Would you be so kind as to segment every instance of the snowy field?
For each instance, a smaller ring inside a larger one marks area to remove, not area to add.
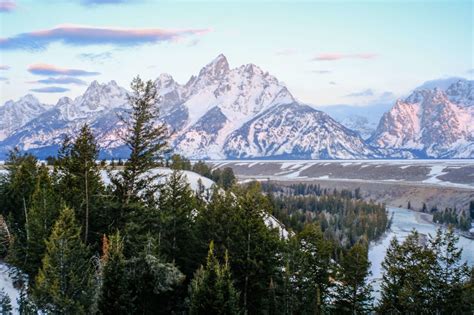
[[[416,183],[422,185],[428,185],[474,189],[474,160],[245,160],[222,160],[220,161],[208,161],[209,164],[216,168],[231,167],[238,176],[243,179],[253,178],[257,179],[290,180],[306,181],[311,180],[335,180],[340,179],[365,182],[378,181],[390,183],[396,182],[403,183]]]

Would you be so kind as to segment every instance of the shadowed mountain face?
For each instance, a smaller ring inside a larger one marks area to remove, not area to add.
[[[417,90],[405,100],[399,100],[391,110],[382,117],[376,130],[366,142],[359,135],[369,138],[371,129],[364,127],[364,120],[354,116],[353,126],[348,123],[344,126],[323,112],[297,102],[285,86],[274,77],[252,63],[231,69],[225,56],[220,55],[184,84],[179,84],[168,74],[162,74],[154,81],[160,97],[156,105],[160,110],[160,119],[168,125],[172,135],[172,147],[177,152],[194,159],[233,158],[355,159],[399,157],[473,157],[473,81],[458,80],[444,90]],[[127,91],[112,81],[104,85],[94,81],[83,94],[73,100],[66,97],[60,99],[55,106],[42,105],[30,94],[16,102],[8,101],[0,110],[0,154],[4,155],[15,146],[43,157],[54,154],[65,135],[73,135],[85,123],[90,124],[96,135],[104,157],[125,157],[127,153],[120,136],[123,131],[118,115],[126,116],[129,109]],[[348,125],[359,131],[349,130]]]

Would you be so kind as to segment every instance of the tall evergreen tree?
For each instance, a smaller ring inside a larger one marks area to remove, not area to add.
[[[195,249],[197,245],[197,240],[195,234],[193,214],[196,210],[197,202],[189,185],[181,172],[175,170],[170,176],[160,192],[159,202],[160,224],[160,252],[171,261],[175,262],[180,269],[190,278],[194,270],[196,270],[198,257],[195,254]]]
[[[54,313],[77,314],[84,314],[89,313],[93,292],[92,287],[92,272],[89,254],[87,249],[81,240],[81,230],[76,222],[74,212],[72,209],[65,207],[61,212],[58,219],[55,223],[50,236],[46,243],[46,253],[43,259],[41,268],[38,274],[34,288],[34,293],[37,304],[43,309],[48,312]]]
[[[125,270],[126,266],[126,262],[123,252],[124,243],[119,231],[117,233],[111,236],[109,240],[104,234],[103,241],[103,254],[101,258],[102,270],[102,281],[99,298],[98,307],[100,313],[113,315],[126,314],[131,307],[130,295],[128,295],[126,274]]]
[[[35,190],[32,196],[31,205],[28,214],[29,219],[27,223],[26,228],[29,238],[26,245],[28,253],[28,258],[23,268],[25,272],[29,275],[31,279],[34,279],[41,265],[41,261],[45,253],[46,246],[45,243],[51,233],[51,229],[58,216],[61,202],[54,189],[52,180],[49,174],[49,169],[45,166],[41,166],[37,177]]]
[[[253,313],[266,310],[268,304],[270,280],[280,277],[281,258],[278,254],[282,246],[278,232],[267,227],[264,220],[268,214],[271,205],[261,191],[258,182],[247,187],[237,188],[228,192],[224,192],[220,189],[214,189],[210,204],[200,211],[196,219],[197,229],[201,244],[200,249],[201,251],[204,243],[214,240],[217,255],[222,256],[227,249],[232,260],[230,262],[235,281],[235,285],[241,293],[241,304],[244,312]]]
[[[324,311],[329,295],[330,280],[331,272],[334,268],[331,263],[332,244],[323,238],[324,236],[318,224],[309,224],[296,236],[297,246],[298,250],[294,258],[292,269],[293,285],[293,289],[296,294],[296,300],[295,311],[298,313],[320,313]]]
[[[126,277],[129,299],[131,302],[127,310],[127,314],[169,314],[176,306],[174,298],[175,291],[183,282],[185,277],[174,264],[165,262],[159,257],[157,247],[156,240],[149,236],[147,241],[145,242],[143,250],[132,257],[126,260]]]
[[[196,273],[194,278],[191,283],[190,288],[190,303],[189,310],[190,314],[239,314],[239,294],[234,287],[230,270],[228,254],[225,255],[225,261],[223,265],[220,264],[214,253],[214,243],[211,241],[205,267],[201,266]]]
[[[81,128],[77,137],[73,140],[66,138],[59,153],[59,173],[60,179],[59,191],[69,207],[75,210],[76,216],[81,223],[83,234],[83,239],[86,244],[90,241],[91,234],[93,234],[95,243],[98,243],[101,233],[97,231],[100,217],[98,213],[100,206],[100,199],[104,192],[104,188],[100,176],[99,167],[96,162],[99,154],[99,149],[92,131],[88,125],[84,124]],[[93,226],[91,230],[91,222]]]
[[[436,263],[434,252],[423,243],[418,232],[415,230],[410,233],[401,245],[395,238],[391,242],[384,260],[382,264],[383,274],[381,288],[381,299],[379,307],[379,311],[383,313],[404,312],[412,313],[427,312],[431,309],[433,302],[431,298],[432,284],[429,271]]]
[[[341,276],[339,280],[342,283],[337,288],[336,304],[339,311],[347,313],[356,314],[369,313],[372,309],[371,285],[367,282],[367,278],[369,275],[370,261],[368,259],[368,250],[367,245],[358,243],[353,246],[343,258],[341,264]]]
[[[158,172],[153,174],[149,171],[157,166],[157,164],[163,160],[163,156],[166,151],[167,145],[166,141],[168,137],[166,126],[158,122],[158,117],[159,113],[156,104],[159,97],[155,85],[151,80],[146,82],[142,81],[138,76],[131,83],[132,94],[129,97],[129,103],[131,104],[132,110],[128,117],[121,117],[121,120],[125,127],[125,135],[123,139],[130,152],[129,158],[125,165],[124,169],[120,172],[118,177],[113,178],[113,181],[116,186],[116,194],[120,201],[127,205],[131,202],[147,199],[153,199],[154,195],[159,188],[154,181],[159,176]]]
[[[433,251],[436,258],[436,264],[430,267],[432,280],[434,284],[433,291],[433,307],[442,314],[459,314],[470,310],[463,301],[463,292],[465,284],[469,279],[469,269],[466,262],[462,263],[461,258],[462,249],[458,249],[456,245],[459,239],[451,227],[445,232],[438,228],[435,238],[430,239],[430,246]]]
[[[38,172],[38,162],[36,158],[29,154],[22,154],[16,149],[9,153],[11,154],[6,162],[7,174],[2,180],[0,187],[0,210],[7,220],[11,235],[11,245],[9,251],[8,259],[11,263],[20,268],[24,268],[27,262],[29,254],[27,246],[30,238],[26,227],[28,223],[28,209],[30,208],[31,198],[35,189]]]

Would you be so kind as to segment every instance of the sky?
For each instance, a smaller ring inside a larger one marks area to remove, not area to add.
[[[177,82],[184,84],[195,73],[221,53],[226,56],[232,68],[244,64],[253,63],[272,74],[285,84],[298,100],[315,105],[348,104],[362,106],[401,96],[428,80],[455,76],[472,79],[474,72],[473,2],[469,1],[384,1],[380,0],[364,1],[206,1],[100,0],[0,0],[0,103],[31,93],[43,102],[53,104],[62,96],[74,97],[80,95],[94,79],[103,83],[114,79],[119,85],[127,87],[134,76],[139,75],[145,79],[155,79],[161,73],[170,73]]]

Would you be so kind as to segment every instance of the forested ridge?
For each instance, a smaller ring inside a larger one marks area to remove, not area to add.
[[[21,290],[19,314],[80,314],[306,314],[423,313],[459,314],[472,312],[474,291],[474,274],[461,259],[456,236],[450,229],[424,241],[415,231],[404,242],[393,240],[384,262],[381,299],[378,303],[373,302],[369,277],[368,244],[382,235],[389,223],[384,206],[360,200],[358,191],[321,191],[320,187],[299,185],[285,189],[255,182],[238,186],[231,169],[211,170],[202,162],[192,165],[183,158],[171,154],[167,145],[169,134],[164,125],[156,123],[155,103],[158,97],[152,81],[144,82],[138,78],[132,82],[131,111],[121,122],[125,130],[123,139],[130,151],[130,158],[119,168],[107,167],[96,162],[99,151],[91,128],[85,124],[76,138],[65,139],[52,169],[40,164],[34,156],[13,150],[6,164],[8,173],[0,179],[0,255],[14,267],[16,284]],[[218,184],[209,190],[201,184],[193,191],[183,176],[182,169],[190,169],[214,180]],[[270,215],[278,219],[289,233],[287,238],[265,222]],[[0,306],[3,314],[12,313],[11,302],[6,294],[0,294]],[[158,172],[150,172],[158,166],[169,166],[175,170],[163,182]],[[110,183],[104,184],[101,172],[107,172]]]

